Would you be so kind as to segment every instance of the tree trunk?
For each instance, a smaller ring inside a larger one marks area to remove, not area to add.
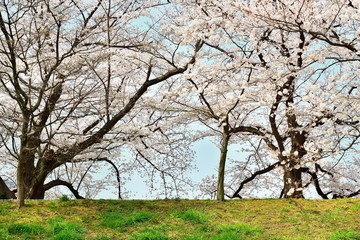
[[[229,131],[229,127],[226,122],[225,124],[226,124],[223,128],[222,141],[221,148],[221,152],[219,165],[218,174],[217,194],[217,200],[219,201],[223,201],[225,200],[224,185],[224,181],[225,169],[227,154],[228,147],[228,143],[230,136]]]
[[[25,195],[25,165],[24,163],[20,158],[18,162],[17,175],[17,206],[18,208],[22,208],[24,206],[25,198],[26,198]]]
[[[285,164],[283,168],[284,172],[283,181],[284,179],[284,197],[287,198],[304,198],[303,194],[302,179],[302,173],[298,160],[293,159],[289,158],[287,163]]]
[[[39,159],[36,168],[34,165],[35,154],[33,150],[37,148],[37,141],[31,138],[30,141],[24,141],[22,149],[20,151],[20,155],[18,160],[17,179],[17,204],[18,208],[23,207],[25,199],[43,199],[45,192],[43,188],[47,173],[46,167],[43,163],[45,159]]]
[[[48,155],[47,157],[45,152],[45,156],[39,159],[33,173],[31,180],[31,186],[28,197],[31,199],[44,199],[45,194],[46,190],[44,187],[46,179],[48,175],[52,170],[53,169],[51,166],[54,161],[54,157],[55,156],[51,155],[50,159]]]
[[[35,181],[37,182],[33,183],[31,191],[29,193],[29,199],[44,199],[45,195],[44,185],[44,181]]]
[[[24,200],[28,198],[31,198],[30,194],[34,189],[33,178],[34,180],[34,166],[32,165],[32,161],[26,161],[30,159],[20,157],[18,161],[17,176],[17,204],[18,208],[20,208],[24,206]]]
[[[35,169],[34,164],[35,155],[33,151],[34,147],[35,141],[28,141],[31,143],[28,145],[23,143],[23,147],[20,151],[19,160],[18,158],[17,179],[17,204],[18,208],[20,208],[24,206],[24,200],[28,198],[33,185],[32,183],[34,178]]]

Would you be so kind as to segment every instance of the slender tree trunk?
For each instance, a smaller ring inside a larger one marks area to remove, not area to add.
[[[303,194],[302,179],[302,174],[300,166],[297,159],[292,159],[290,158],[283,168],[284,172],[283,181],[284,179],[284,197],[287,198],[304,198]]]
[[[230,136],[229,131],[229,127],[226,122],[226,124],[223,128],[222,141],[221,148],[221,152],[219,165],[218,174],[217,194],[217,200],[220,201],[224,201],[225,199],[224,194],[225,196],[224,190],[224,186],[225,168],[227,155],[228,147],[228,143]]]
[[[17,206],[18,208],[22,208],[24,206],[25,198],[25,165],[24,163],[20,158],[18,162],[17,175]]]

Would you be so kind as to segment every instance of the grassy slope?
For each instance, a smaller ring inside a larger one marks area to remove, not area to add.
[[[120,201],[108,200],[54,201],[29,201],[24,209],[17,210],[14,202],[0,202],[0,239],[67,239],[95,239],[99,240],[114,239],[197,239],[212,239],[216,240],[227,239],[354,239],[360,239],[360,199],[318,200],[274,200],[237,200],[220,203],[215,201],[201,200]]]

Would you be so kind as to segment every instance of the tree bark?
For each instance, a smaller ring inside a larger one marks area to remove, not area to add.
[[[317,173],[318,167],[322,168],[317,164],[315,164],[315,172],[311,172],[309,168],[307,167],[302,167],[301,170],[303,173],[307,173],[311,176],[311,180],[314,184],[316,190],[319,195],[324,199],[329,199],[327,195],[328,195],[323,192],[320,186],[319,179],[317,175]],[[330,174],[332,175],[331,172]]]
[[[256,178],[258,176],[269,172],[277,168],[280,164],[280,162],[277,162],[263,169],[257,171],[252,174],[252,175],[241,182],[239,187],[238,188],[231,197],[232,198],[237,198],[235,197],[242,198],[239,192],[243,189],[244,185],[250,182]]]
[[[39,142],[39,137],[29,136],[26,135],[26,130],[24,130],[28,128],[28,121],[24,121],[23,129],[24,136],[21,140],[21,144],[20,153],[18,161],[17,176],[17,207],[20,208],[24,206],[25,199],[29,197],[29,194],[32,188],[32,184],[34,176],[35,170],[34,164],[35,158],[35,151],[38,146]]]
[[[22,208],[25,204],[25,180],[24,182],[25,174],[25,169],[23,161],[19,160],[18,162],[17,173],[17,206],[18,208]]]
[[[122,199],[121,192],[121,182],[120,173],[118,168],[112,161],[108,159],[104,159],[104,161],[108,162],[114,169],[116,174],[117,179],[118,191],[118,199]]]
[[[51,189],[52,187],[59,186],[65,186],[72,192],[76,199],[86,199],[80,195],[79,192],[75,189],[71,183],[58,179],[57,179],[48,183],[43,186],[44,192],[45,194],[45,191]]]
[[[226,118],[225,126],[223,126],[222,142],[221,147],[221,152],[219,165],[218,174],[217,194],[217,200],[220,201],[224,201],[225,199],[224,184],[225,168],[227,155],[228,147],[228,143],[230,136],[229,131],[229,127]]]
[[[284,172],[283,178],[284,182],[284,197],[287,198],[304,198],[303,194],[302,179],[302,171],[299,164],[299,161],[295,159],[291,158],[289,158],[283,168]]]

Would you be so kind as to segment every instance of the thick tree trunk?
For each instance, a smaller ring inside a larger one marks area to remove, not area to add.
[[[39,159],[36,167],[34,166],[35,156],[34,151],[37,147],[38,142],[30,138],[30,140],[24,141],[22,149],[20,151],[20,155],[18,160],[17,179],[17,204],[18,208],[23,207],[25,199],[43,199],[44,197],[45,191],[43,187],[48,172],[46,167],[44,163],[45,159]]]
[[[33,183],[35,169],[34,164],[34,160],[35,156],[32,150],[34,147],[33,148],[34,141],[30,141],[30,145],[24,144],[23,144],[18,161],[17,176],[17,204],[18,208],[24,207],[24,203],[25,199],[29,198],[29,192],[31,191],[32,187],[32,181]]]
[[[284,182],[284,197],[287,198],[304,198],[303,194],[302,179],[302,172],[299,164],[298,161],[289,158],[288,163],[285,164],[283,168],[284,172],[283,178]]]
[[[46,179],[48,175],[51,171],[52,169],[51,165],[54,160],[53,156],[52,154],[50,159],[46,152],[44,156],[38,161],[35,169],[32,176],[31,182],[31,186],[28,197],[31,199],[44,199],[46,190],[44,187]]]
[[[34,191],[37,186],[34,186],[33,181],[34,177],[34,167],[31,162],[32,161],[25,161],[28,159],[24,158],[26,159],[19,159],[18,161],[17,178],[17,204],[18,208],[24,207],[24,203],[25,199],[32,198],[31,196],[31,192]]]
[[[285,159],[286,163],[283,168],[284,172],[284,198],[304,198],[303,194],[302,177],[301,161],[302,157],[306,155],[307,153],[306,149],[304,148],[304,144],[306,140],[306,136],[307,132],[303,131],[301,134],[297,131],[290,132],[291,138],[292,147],[290,156]],[[295,118],[292,116],[288,116],[289,126],[296,127],[300,126],[296,122]]]
[[[219,165],[218,174],[217,194],[217,200],[220,201],[224,201],[225,199],[224,186],[225,168],[227,155],[228,145],[229,137],[230,139],[229,129],[228,125],[225,125],[223,128],[222,143],[221,148],[221,152]]]
[[[45,196],[44,181],[36,181],[33,185],[31,191],[29,193],[29,199],[44,199]]]

